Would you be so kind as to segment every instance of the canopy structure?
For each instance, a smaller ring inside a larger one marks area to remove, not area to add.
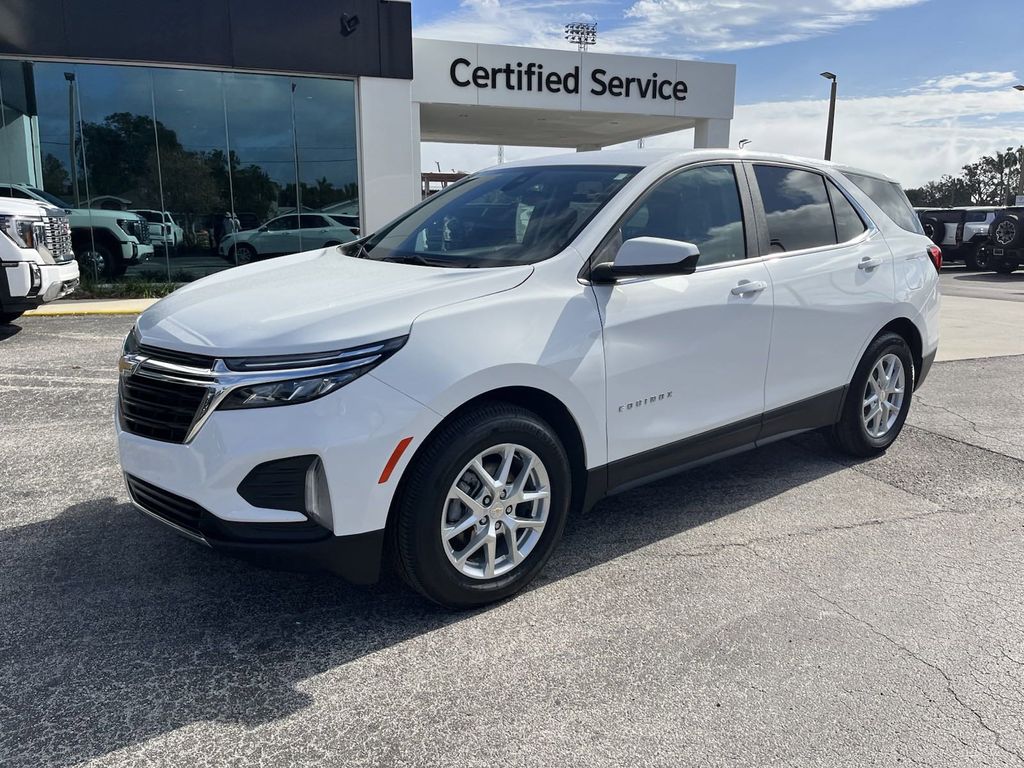
[[[694,129],[694,147],[727,147],[735,93],[735,66],[726,64],[430,40],[415,38],[412,100],[419,115],[420,137],[422,141],[564,147],[583,151],[685,129]]]

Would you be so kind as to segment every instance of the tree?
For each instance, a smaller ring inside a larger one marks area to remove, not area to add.
[[[937,181],[931,181],[921,187],[907,190],[907,195],[913,205],[921,207],[956,207],[970,205],[1001,205],[1012,204],[1017,193],[1021,188],[1021,175],[1024,168],[1024,146],[981,157],[977,161],[965,165],[958,176],[945,175]]]
[[[42,171],[43,189],[59,196],[65,195],[71,190],[70,177],[63,163],[52,153],[47,153],[42,159]]]

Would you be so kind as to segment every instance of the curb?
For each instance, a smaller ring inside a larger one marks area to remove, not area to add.
[[[101,300],[97,301],[83,300],[76,300],[45,305],[25,312],[24,317],[51,317],[97,315],[137,315],[149,308],[158,299],[134,299],[132,300]]]

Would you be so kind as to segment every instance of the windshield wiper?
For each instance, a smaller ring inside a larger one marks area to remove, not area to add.
[[[414,263],[423,266],[433,267],[446,266],[449,265],[430,261],[419,254],[413,253],[404,253],[406,254],[393,255],[380,258],[378,261],[396,263]]]

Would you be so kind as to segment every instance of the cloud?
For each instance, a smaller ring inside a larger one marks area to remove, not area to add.
[[[989,89],[987,90],[1011,86],[1018,82],[1015,72],[1007,72],[991,71],[989,72],[969,72],[944,76],[927,80],[919,86],[919,91],[944,92],[972,89],[978,90]]]
[[[1024,95],[1005,87],[950,87],[941,93],[923,91],[927,84],[923,82],[902,93],[888,96],[840,99],[837,110],[834,160],[882,172],[911,188],[953,172],[982,155],[1020,144],[1024,135]],[[738,105],[731,131],[733,147],[742,138],[752,139],[751,149],[821,158],[828,110],[826,100],[794,100]],[[433,160],[440,160],[445,170],[453,167],[469,171],[495,164],[497,156],[495,147],[424,144],[422,154],[424,170],[434,168]],[[978,79],[973,72],[936,79],[954,83],[989,83],[995,85],[1018,81],[1016,73],[997,73],[1000,77]],[[647,138],[646,147],[692,147],[692,131]],[[515,160],[563,151],[558,149],[506,148],[506,159]]]
[[[692,55],[696,52],[738,50],[795,41],[828,34],[841,28],[871,20],[882,11],[924,3],[928,0],[818,0],[812,3],[800,0],[635,0],[624,9],[612,3],[593,0],[574,2],[567,0],[464,0],[457,11],[416,25],[415,34],[424,37],[555,48],[571,48],[563,38],[563,24],[568,20],[597,20],[599,24],[599,51],[610,53],[653,54],[667,56]]]

